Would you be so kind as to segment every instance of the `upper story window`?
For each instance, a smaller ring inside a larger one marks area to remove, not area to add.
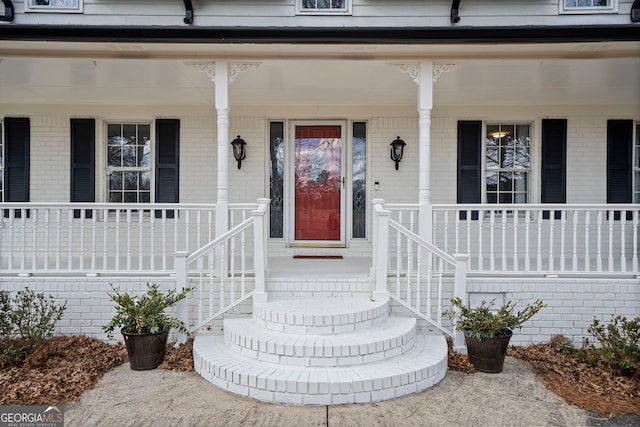
[[[600,13],[617,12],[618,8],[617,0],[561,0],[559,4],[560,6],[560,13],[568,14],[571,13],[581,14],[592,13]]]
[[[28,12],[44,12],[83,13],[83,0],[25,0],[25,10]]]
[[[351,14],[351,0],[297,0],[297,14],[317,14],[321,15],[330,14]]]

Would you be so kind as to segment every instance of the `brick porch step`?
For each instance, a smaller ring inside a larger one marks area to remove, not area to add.
[[[345,367],[303,367],[265,362],[241,356],[226,346],[223,335],[199,334],[194,340],[194,369],[205,379],[218,387],[240,395],[267,402],[306,405],[320,405],[375,402],[399,397],[427,389],[438,383],[447,373],[447,346],[444,337],[433,335],[416,335],[412,349],[405,353],[386,360]]]
[[[229,348],[251,358],[272,363],[280,363],[301,366],[346,366],[388,359],[411,349],[416,332],[416,319],[411,317],[391,317],[377,327],[332,335],[306,334],[297,334],[267,330],[253,319],[224,319],[224,337]]]
[[[375,402],[421,391],[434,385],[444,377],[447,367],[447,343],[442,335],[424,335],[416,333],[416,319],[409,317],[389,316],[388,304],[361,298],[326,298],[314,297],[271,301],[263,304],[254,304],[254,318],[224,319],[224,334],[200,334],[196,336],[193,349],[195,370],[204,378],[220,388],[245,396],[268,402],[312,405]]]

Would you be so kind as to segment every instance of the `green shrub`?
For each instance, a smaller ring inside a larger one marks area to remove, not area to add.
[[[112,285],[113,293],[108,294],[112,301],[116,303],[116,313],[110,322],[102,328],[111,339],[115,330],[119,328],[131,333],[155,333],[173,328],[185,333],[187,332],[186,325],[174,316],[170,315],[165,312],[168,308],[173,306],[186,297],[191,288],[184,289],[178,293],[175,289],[164,292],[159,289],[159,285],[155,283],[147,283],[147,293],[139,295],[132,295],[126,292],[121,292]]]
[[[0,293],[0,338],[3,342],[2,349],[2,359],[6,362],[13,364],[19,363],[40,346],[48,338],[53,334],[56,322],[60,320],[66,308],[66,303],[59,305],[55,303],[55,299],[50,295],[46,297],[43,293],[37,293],[26,288],[17,292],[12,301],[6,293]]]
[[[621,375],[630,376],[637,372],[640,367],[640,318],[637,317],[632,320],[627,320],[626,317],[618,315],[613,317],[608,324],[604,324],[595,318],[588,331],[597,341],[597,343],[592,343],[585,337],[582,354],[583,359],[590,363],[595,364],[601,361],[609,364],[615,373]]]

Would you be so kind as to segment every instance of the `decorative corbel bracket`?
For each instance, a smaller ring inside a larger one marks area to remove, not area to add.
[[[412,78],[415,83],[419,85],[419,63],[395,63],[394,65],[398,67],[401,71],[408,74]],[[433,65],[433,82],[435,83],[440,76],[449,71],[457,64],[447,63],[438,63]]]
[[[460,21],[459,10],[460,0],[454,0],[452,1],[451,12],[450,17],[451,23],[457,23]]]
[[[229,63],[229,84],[231,84],[239,74],[251,68],[257,68],[261,63]],[[197,69],[203,72],[215,83],[215,62],[208,63],[200,63],[186,64]]]
[[[12,0],[1,0],[4,5],[4,14],[0,16],[0,21],[9,21],[9,22],[13,21],[14,17],[14,6],[12,2]]]

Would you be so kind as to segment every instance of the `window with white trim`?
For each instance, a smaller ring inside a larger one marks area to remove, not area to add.
[[[351,14],[351,0],[297,0],[297,14]]]
[[[107,131],[107,201],[113,203],[150,203],[152,199],[151,188],[152,175],[151,124],[147,123],[108,123]]]
[[[507,204],[512,203],[528,203],[530,199],[530,181],[531,173],[530,150],[530,124],[488,124],[486,130],[485,155],[485,189],[487,203]]]
[[[25,0],[25,12],[42,12],[83,13],[83,0]]]
[[[590,13],[594,13],[617,12],[618,8],[618,0],[562,0],[559,2],[560,8],[560,13],[576,13],[581,14]]]
[[[640,124],[636,124],[635,135],[635,141],[633,151],[634,151],[633,158],[633,203],[640,203]]]

